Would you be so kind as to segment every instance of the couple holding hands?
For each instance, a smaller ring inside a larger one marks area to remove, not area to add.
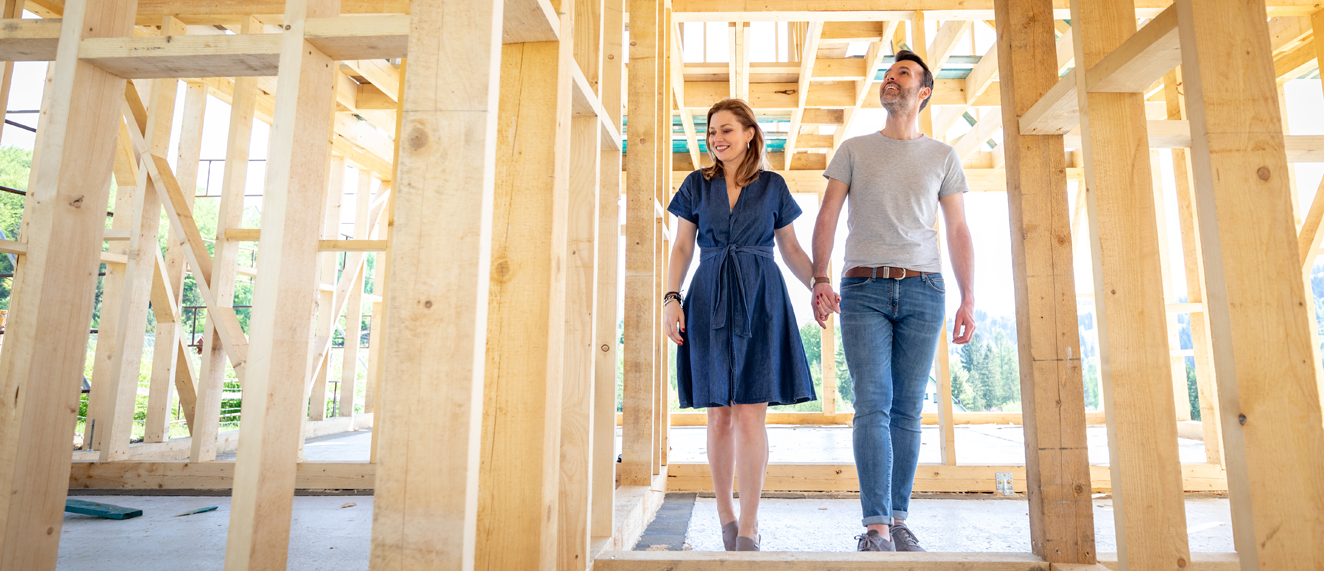
[[[952,343],[967,343],[973,333],[973,246],[964,216],[963,193],[968,190],[959,157],[952,147],[921,134],[917,119],[933,91],[933,75],[919,56],[901,50],[886,73],[878,94],[888,116],[883,130],[842,142],[824,173],[827,185],[814,229],[811,259],[799,245],[791,224],[801,213],[783,178],[764,167],[764,138],[747,103],[733,98],[718,102],[708,113],[707,145],[714,165],[689,174],[667,208],[678,218],[664,305],[664,329],[678,347],[676,365],[680,406],[707,409],[707,451],[726,550],[759,550],[757,510],[768,459],[767,406],[806,402],[816,397],[793,309],[772,249],[775,244],[792,273],[813,292],[812,310],[821,327],[830,313],[840,313],[843,347],[855,389],[853,440],[865,531],[856,537],[859,551],[924,551],[905,522],[920,450],[923,398],[945,316],[945,285],[941,274],[936,217],[941,206],[951,259],[962,300],[954,321]],[[843,273],[836,289],[827,273],[839,216],[847,197],[851,197]],[[701,260],[684,299],[678,294],[698,244]],[[733,479],[739,470],[739,518],[732,497]]]

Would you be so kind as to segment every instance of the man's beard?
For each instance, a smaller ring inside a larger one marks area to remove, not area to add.
[[[880,100],[883,107],[889,114],[899,114],[903,115],[909,112],[915,94],[915,90],[906,90],[897,84],[897,92],[893,95],[889,95],[884,85]]]

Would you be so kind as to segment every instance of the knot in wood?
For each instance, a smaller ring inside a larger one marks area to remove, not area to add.
[[[497,261],[493,264],[492,279],[502,283],[509,281],[511,273],[510,261],[503,259]]]
[[[1257,171],[1257,175],[1260,179],[1264,181],[1268,181],[1271,175],[1271,171],[1266,167],[1260,167]]]
[[[424,302],[424,307],[430,309],[433,305],[433,303],[429,300],[428,300]]]
[[[1187,566],[1187,562],[1185,558],[1179,557],[1177,561],[1177,566],[1180,568],[1184,568]]]
[[[1238,420],[1239,424],[1243,426],[1247,423],[1247,419],[1246,415],[1242,414],[1238,414]]]
[[[601,351],[606,352],[610,351],[609,350],[609,345],[605,344],[604,343],[601,347]]]
[[[420,128],[415,128],[410,130],[408,137],[409,144],[412,149],[420,149],[427,145],[429,138],[427,132]]]
[[[84,198],[81,194],[71,202],[70,205],[75,208],[81,208],[82,203]]]

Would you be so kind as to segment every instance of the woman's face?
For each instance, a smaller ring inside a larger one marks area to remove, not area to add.
[[[723,110],[716,113],[712,116],[708,126],[707,144],[718,160],[725,164],[738,165],[745,155],[754,136],[754,127],[744,127],[732,112]]]

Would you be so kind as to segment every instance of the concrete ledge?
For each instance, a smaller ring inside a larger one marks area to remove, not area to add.
[[[659,474],[654,476],[650,486],[619,486],[615,492],[615,506],[613,518],[613,536],[609,538],[595,538],[589,555],[596,560],[604,552],[628,551],[633,548],[662,504],[666,491],[668,466],[662,466]]]

